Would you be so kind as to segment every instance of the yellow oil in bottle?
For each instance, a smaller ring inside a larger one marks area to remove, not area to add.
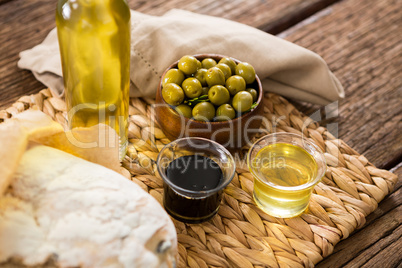
[[[318,167],[313,157],[305,150],[301,147],[285,143],[277,143],[266,146],[259,151],[254,159],[252,164],[257,167],[254,182],[254,198],[256,203],[269,214],[278,217],[292,217],[300,214],[307,208],[312,189],[315,185],[310,183],[316,179]]]
[[[59,0],[57,5],[56,20],[62,62],[65,96],[68,112],[69,128],[88,127],[101,123],[105,123],[114,128],[119,136],[120,158],[124,157],[127,144],[128,122],[130,59],[130,11],[125,0]]]

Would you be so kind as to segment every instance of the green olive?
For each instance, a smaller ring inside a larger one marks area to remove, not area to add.
[[[225,84],[231,95],[235,95],[237,93],[246,89],[246,83],[243,77],[242,77],[238,75],[233,75],[227,79]]]
[[[217,64],[215,60],[211,58],[206,58],[202,60],[202,68],[208,69],[213,67]]]
[[[224,73],[225,79],[225,80],[229,78],[232,74],[230,67],[226,64],[224,63],[220,63],[215,66],[216,67],[217,67]]]
[[[168,104],[176,106],[180,104],[181,104],[184,99],[184,93],[182,88],[178,85],[174,83],[167,83],[162,89],[162,96],[163,98]]]
[[[229,92],[224,86],[220,85],[215,85],[211,87],[208,93],[208,97],[211,103],[217,106],[219,106],[225,103],[228,103],[230,99],[230,95]]]
[[[162,81],[162,86],[163,86],[168,83],[174,83],[180,85],[182,85],[181,84],[185,78],[184,73],[178,69],[174,68],[171,68],[173,69],[168,70],[165,75]]]
[[[215,119],[218,121],[226,121],[235,118],[235,111],[231,105],[229,104],[224,104],[220,106],[219,106],[216,111],[216,115]]]
[[[189,75],[195,74],[196,72],[199,68],[200,67],[199,62],[195,57],[188,55],[186,55],[181,58],[178,63],[178,69],[182,71],[184,74]]]
[[[208,70],[206,74],[206,80],[209,87],[211,87],[215,85],[225,85],[225,77],[223,72],[217,67],[213,67],[209,69]]]
[[[203,87],[202,90],[202,94],[200,95],[208,95],[209,89],[209,87],[205,86],[207,87]]]
[[[207,69],[203,68],[199,69],[198,68],[197,72],[196,72],[194,77],[198,79],[200,82],[202,86],[207,86],[206,77],[206,75]]]
[[[248,88],[245,90],[251,94],[253,98],[253,102],[257,101],[258,93],[254,88]]]
[[[215,116],[215,109],[213,105],[209,102],[201,102],[197,104],[196,104],[193,109],[192,112],[192,116],[193,116],[195,120],[202,121],[208,121],[212,120]]]
[[[192,116],[192,109],[189,105],[185,104],[181,104],[177,106],[176,105],[175,109],[179,114],[185,116],[183,117],[191,118]]]
[[[251,94],[249,92],[245,91],[240,91],[233,97],[232,104],[233,108],[238,112],[244,112],[250,109],[253,103],[253,98]]]
[[[235,74],[236,64],[234,60],[228,57],[226,57],[222,58],[219,62],[219,63],[223,63],[228,65],[230,67],[232,74]]]
[[[202,86],[200,82],[197,78],[192,77],[188,77],[190,78],[185,79],[182,84],[182,88],[187,98],[194,98],[199,97],[202,93]]]
[[[250,84],[254,82],[256,74],[254,69],[252,65],[246,62],[241,62],[243,63],[239,63],[236,67],[235,73],[238,75],[242,76],[247,84]]]

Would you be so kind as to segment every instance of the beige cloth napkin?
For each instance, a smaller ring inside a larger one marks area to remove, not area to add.
[[[164,70],[172,63],[187,54],[215,53],[230,56],[239,60],[248,62],[253,65],[262,82],[264,90],[277,93],[284,96],[323,105],[344,97],[344,90],[337,78],[331,72],[322,58],[313,52],[282,39],[249,26],[225,19],[194,13],[182,10],[173,9],[162,16],[152,16],[132,11],[131,60],[131,83],[130,96],[135,97],[154,97],[158,83]],[[63,93],[62,73],[56,29],[53,29],[42,43],[33,48],[20,53],[19,67],[31,70],[36,78],[58,94]]]

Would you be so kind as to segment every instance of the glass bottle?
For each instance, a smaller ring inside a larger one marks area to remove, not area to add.
[[[128,131],[128,117],[130,76],[130,10],[125,0],[58,0],[56,12],[56,21],[61,57],[66,101],[68,113],[69,128],[82,127],[89,127],[100,123],[104,123],[115,129],[119,137],[120,160],[124,157],[128,141],[127,137]]]

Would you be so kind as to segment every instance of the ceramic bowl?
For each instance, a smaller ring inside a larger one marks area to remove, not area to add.
[[[263,91],[259,77],[256,74],[256,78],[251,86],[257,90],[258,94],[257,105],[250,111],[232,120],[216,122],[204,122],[191,119],[182,116],[175,111],[173,106],[168,105],[164,100],[162,96],[162,80],[167,71],[172,68],[177,68],[178,60],[169,66],[162,75],[162,78],[158,85],[156,96],[156,103],[155,107],[156,119],[168,139],[173,140],[185,137],[200,137],[210,139],[228,148],[239,148],[247,144],[251,144],[251,140],[258,131],[262,121],[263,110]],[[215,54],[197,54],[199,55],[192,55],[201,61],[205,58],[213,58],[217,62],[222,58],[227,56]],[[237,64],[241,62],[231,57]]]

